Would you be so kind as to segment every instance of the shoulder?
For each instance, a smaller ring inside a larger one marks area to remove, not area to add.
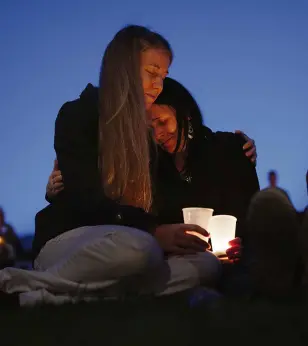
[[[54,140],[55,148],[61,147],[65,143],[69,143],[76,142],[77,138],[81,139],[84,137],[83,134],[87,126],[87,122],[86,114],[81,107],[80,100],[76,100],[74,101],[66,102],[60,109],[57,116],[55,124],[55,135]]]
[[[245,144],[245,140],[241,135],[230,132],[224,132],[218,131],[213,134],[213,139],[216,144],[220,147],[223,147],[229,151],[239,150],[240,148],[240,152],[243,153],[243,145]]]
[[[208,127],[203,125],[201,129],[201,131],[202,135],[206,138],[211,138],[213,136],[214,132]]]
[[[80,117],[81,119],[80,101],[78,100],[73,100],[75,101],[70,101],[63,104],[60,109],[57,116],[55,125],[56,129],[57,130],[61,129],[71,123],[75,123]]]
[[[84,97],[82,93],[81,97],[75,100],[64,103],[61,107],[58,113],[55,124],[55,138],[64,137],[78,137],[82,135],[84,136],[96,138],[99,117],[98,106],[98,98],[92,95],[90,98],[87,94]]]
[[[79,98],[67,102],[62,105],[58,113],[56,121],[56,125],[69,123],[82,124],[91,122],[98,120],[98,89],[94,87],[90,84],[88,84],[81,94]]]
[[[77,100],[69,101],[65,102],[61,107],[58,114],[57,119],[58,121],[58,119],[62,120],[63,119],[67,119],[77,116],[81,113],[82,108],[82,104],[80,99],[75,99]]]
[[[244,141],[243,137],[237,134],[230,132],[223,131],[219,131],[215,132],[208,127],[204,126],[202,126],[201,135],[202,139],[206,139],[210,141],[212,141],[218,144],[236,144],[241,143]]]
[[[245,143],[245,139],[241,135],[230,132],[222,131],[213,132],[209,127],[203,126],[201,132],[201,136],[198,141],[198,145],[204,146],[206,142],[212,150],[220,152],[221,151],[226,154],[230,155],[236,153],[243,155],[243,146]]]
[[[65,126],[75,127],[79,127],[81,128],[86,125],[98,121],[98,109],[92,105],[87,105],[79,99],[67,102],[61,106],[56,119],[56,128]]]
[[[243,147],[245,143],[245,139],[240,135],[230,132],[216,132],[213,136],[212,146],[214,154],[221,165],[227,169],[236,168],[236,170],[243,168],[247,166],[254,168],[249,159],[245,154]]]
[[[234,133],[225,131],[216,131],[218,132],[214,132],[213,135],[217,140],[225,141],[230,140],[234,140],[238,135]]]

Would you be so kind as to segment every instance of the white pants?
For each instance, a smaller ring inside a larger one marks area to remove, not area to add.
[[[162,295],[175,293],[199,286],[214,287],[220,276],[221,268],[219,260],[210,252],[205,252],[187,256],[176,256],[165,259],[161,249],[153,236],[142,231],[122,226],[105,225],[103,226],[83,227],[69,231],[49,241],[40,252],[34,264],[34,271],[29,271],[12,268],[6,268],[0,272],[0,289],[6,293],[20,292],[20,304],[24,306],[35,305],[41,303],[51,303],[58,304],[83,300],[95,300],[101,297],[119,297],[129,295],[151,294]]]

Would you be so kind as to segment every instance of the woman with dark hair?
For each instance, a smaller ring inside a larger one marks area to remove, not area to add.
[[[240,265],[233,268],[225,277],[223,284],[225,291],[237,294],[250,292],[273,298],[289,296],[295,296],[298,288],[299,258],[300,251],[298,247],[299,224],[296,212],[289,199],[278,189],[270,189],[259,192],[259,185],[255,168],[244,153],[243,148],[244,142],[243,137],[237,134],[222,132],[213,132],[203,125],[201,112],[196,102],[189,92],[178,82],[169,78],[164,81],[164,89],[150,110],[156,140],[160,147],[158,171],[155,182],[156,194],[154,198],[156,209],[162,223],[176,223],[182,220],[182,207],[206,207],[214,209],[216,214],[229,214],[237,217],[237,235],[243,239],[244,246]],[[228,256],[241,255],[240,247],[236,245]]]
[[[164,83],[164,90],[159,96],[150,110],[155,138],[161,149],[157,180],[155,187],[157,193],[156,206],[161,222],[172,223],[182,221],[182,207],[206,207],[214,209],[215,213],[234,215],[238,220],[238,236],[242,236],[243,224],[251,198],[260,189],[255,168],[251,161],[254,161],[254,155],[249,159],[253,152],[245,152],[245,139],[242,135],[225,132],[213,132],[203,125],[202,115],[198,105],[188,90],[175,80],[167,78]]]

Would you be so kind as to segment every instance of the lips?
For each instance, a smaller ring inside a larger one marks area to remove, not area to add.
[[[163,143],[161,144],[164,146],[173,138],[171,137],[168,139]]]
[[[173,137],[171,137],[163,143],[162,142],[161,146],[168,149],[172,144],[171,139],[172,141]]]
[[[156,100],[157,96],[156,94],[154,95],[146,93],[145,95],[149,98],[154,102]]]

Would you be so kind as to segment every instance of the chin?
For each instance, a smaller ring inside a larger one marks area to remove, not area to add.
[[[173,154],[174,153],[174,149],[176,148],[171,147],[173,148],[167,147],[169,148],[163,147],[161,148],[166,152],[170,154]]]
[[[152,99],[148,99],[148,97],[145,101],[145,107],[147,111],[150,110],[154,102]]]

